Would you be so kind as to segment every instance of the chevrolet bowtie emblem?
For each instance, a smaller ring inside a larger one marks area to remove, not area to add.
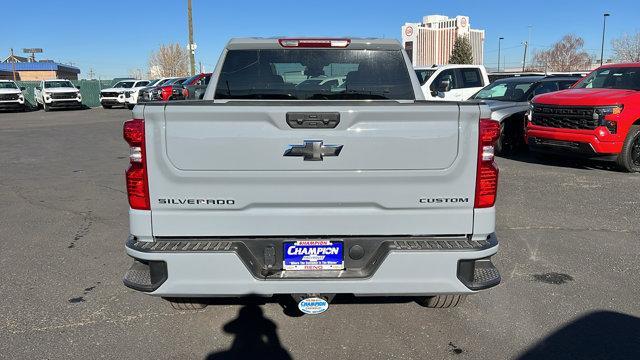
[[[284,152],[283,156],[290,156],[303,157],[303,161],[322,161],[324,156],[338,156],[340,153],[343,145],[323,145],[323,141],[317,140],[305,140],[303,145],[292,145]]]

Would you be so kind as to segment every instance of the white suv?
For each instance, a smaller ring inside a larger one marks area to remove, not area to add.
[[[149,84],[149,80],[136,80],[130,79],[128,80],[123,80],[116,83],[113,87],[101,90],[100,97],[100,101],[103,108],[108,109],[114,106],[120,106],[125,107],[127,106],[126,93],[137,87],[144,87]]]
[[[24,96],[22,92],[25,88],[23,87],[18,87],[14,81],[8,80],[0,80],[0,110],[22,110],[26,109],[26,105]]]
[[[80,88],[73,85],[70,80],[58,79],[52,79],[50,80],[42,80],[39,85],[35,87],[34,94],[35,100],[38,107],[42,107],[45,111],[49,111],[53,108],[82,108],[82,96],[79,90]]]

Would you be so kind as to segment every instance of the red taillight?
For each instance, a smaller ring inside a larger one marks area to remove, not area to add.
[[[350,44],[351,40],[349,39],[279,39],[279,44],[283,47],[322,47],[337,47],[342,48],[346,47]]]
[[[123,126],[123,137],[130,147],[130,165],[126,172],[126,182],[128,198],[131,208],[141,210],[150,210],[150,205],[148,183],[148,179],[146,169],[145,146],[145,127],[144,120],[140,119],[133,119],[125,122]]]
[[[494,151],[495,143],[500,135],[500,125],[498,121],[487,119],[481,119],[479,123],[478,160],[476,183],[475,208],[486,208],[494,206],[496,199],[498,180],[498,175],[499,171],[494,158]]]

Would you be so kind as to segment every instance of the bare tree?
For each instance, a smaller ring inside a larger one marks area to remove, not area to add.
[[[549,71],[569,71],[586,70],[590,69],[593,59],[587,52],[583,51],[584,41],[582,38],[572,34],[564,36],[560,41],[556,43],[548,50],[535,52],[534,60],[539,68]]]
[[[615,60],[619,62],[640,62],[640,31],[632,35],[627,34],[617,39],[612,40],[611,44],[613,49],[614,55]]]
[[[129,69],[128,74],[130,78],[136,79],[138,80],[143,79],[144,75],[144,73],[141,68],[140,70],[139,68],[137,69]]]
[[[187,76],[189,71],[189,54],[187,49],[182,47],[177,43],[173,44],[161,45],[159,49],[150,55],[149,64],[150,72],[156,77],[183,76]]]

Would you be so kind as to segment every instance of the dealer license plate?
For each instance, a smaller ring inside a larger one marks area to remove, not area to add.
[[[305,241],[288,242],[284,243],[284,253],[283,270],[339,270],[344,269],[343,242],[339,241],[311,240],[303,240]]]

